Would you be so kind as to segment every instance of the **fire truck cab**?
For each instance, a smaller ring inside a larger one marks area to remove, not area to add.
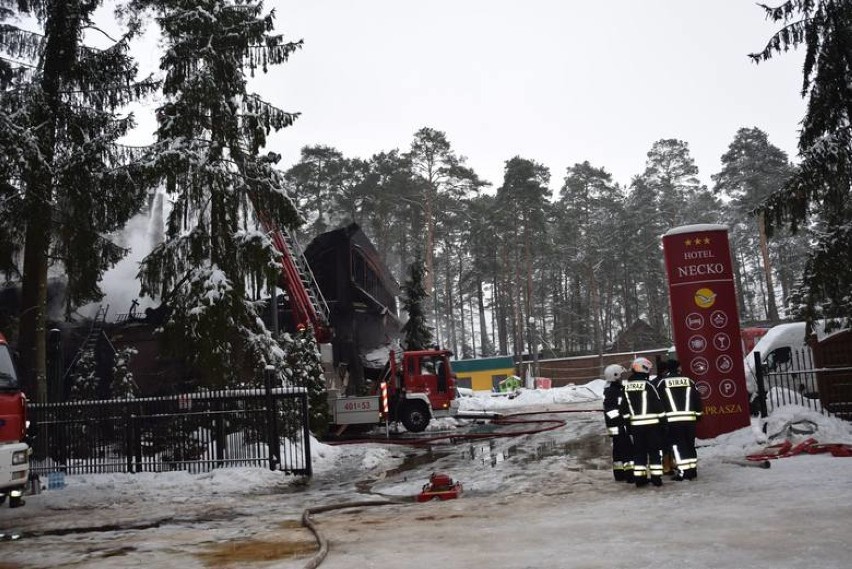
[[[450,364],[451,351],[446,350],[422,350],[395,353],[391,351],[388,363],[380,379],[367,396],[339,396],[334,389],[329,391],[329,401],[332,412],[332,424],[339,428],[351,425],[376,425],[386,422],[399,422],[410,432],[421,432],[426,429],[431,419],[453,415],[457,413],[458,402],[456,398],[456,379]]]
[[[10,507],[17,507],[23,505],[23,492],[28,482],[30,449],[25,441],[27,424],[26,417],[26,398],[21,390],[10,352],[5,337],[0,333],[0,504],[8,497]]]

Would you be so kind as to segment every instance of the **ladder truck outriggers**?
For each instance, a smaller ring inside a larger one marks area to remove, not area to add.
[[[258,212],[258,218],[281,255],[281,270],[284,289],[287,294],[295,323],[310,325],[319,344],[324,366],[333,427],[340,433],[350,425],[366,426],[398,421],[410,432],[420,432],[426,429],[432,418],[455,415],[457,408],[455,377],[450,364],[451,352],[447,350],[391,351],[379,381],[375,382],[368,395],[360,396],[342,394],[336,385],[335,358],[331,342],[334,337],[328,305],[301,249],[293,235]]]

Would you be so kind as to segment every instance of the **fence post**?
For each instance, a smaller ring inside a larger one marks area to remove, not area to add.
[[[277,404],[272,392],[273,381],[276,375],[274,366],[268,365],[264,371],[264,378],[266,398],[267,418],[267,444],[269,451],[269,462],[270,470],[277,470],[281,464],[280,449],[280,444],[277,427],[278,423]]]
[[[312,476],[311,450],[310,443],[310,419],[309,410],[308,393],[306,392],[301,394],[302,421],[303,427],[304,454],[305,462],[305,471],[307,478]]]
[[[125,441],[126,449],[127,471],[129,473],[134,473],[133,458],[135,454],[134,441],[134,436],[133,432],[134,428],[133,421],[133,416],[131,412],[129,401],[125,399],[123,413],[125,424]]]
[[[760,352],[754,352],[754,356],[755,374],[757,386],[757,393],[759,410],[761,418],[766,418],[768,414],[766,402],[766,393]]]

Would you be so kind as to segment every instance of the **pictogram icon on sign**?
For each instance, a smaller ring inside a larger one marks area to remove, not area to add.
[[[711,395],[712,391],[710,384],[706,381],[697,381],[696,384],[696,388],[699,394],[702,399],[707,399]]]
[[[709,369],[709,363],[707,359],[699,356],[693,359],[690,364],[690,368],[692,372],[696,375],[704,375]]]
[[[728,322],[728,317],[726,313],[721,310],[715,310],[710,317],[710,321],[713,326],[718,329],[724,328]]]
[[[729,335],[724,333],[716,333],[713,339],[713,343],[716,348],[721,351],[727,351],[731,346],[731,341]]]
[[[724,373],[730,372],[733,367],[733,362],[732,358],[728,355],[725,354],[720,356],[716,359],[716,366],[718,370]]]
[[[704,324],[704,319],[702,315],[694,312],[687,315],[685,321],[687,328],[691,330],[698,330],[702,328]]]
[[[694,301],[697,306],[701,308],[708,308],[712,307],[715,302],[717,296],[718,295],[708,288],[701,288],[696,291],[694,295]]]
[[[729,398],[733,397],[736,393],[736,385],[732,379],[723,379],[719,384],[719,389],[722,396]]]
[[[691,351],[698,353],[702,352],[706,349],[707,343],[706,339],[700,335],[694,335],[689,339],[688,344]]]

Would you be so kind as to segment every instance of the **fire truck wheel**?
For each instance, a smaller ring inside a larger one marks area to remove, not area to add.
[[[406,429],[411,432],[421,432],[425,430],[431,419],[429,411],[426,405],[421,401],[407,402],[402,411],[401,418],[401,422]]]

